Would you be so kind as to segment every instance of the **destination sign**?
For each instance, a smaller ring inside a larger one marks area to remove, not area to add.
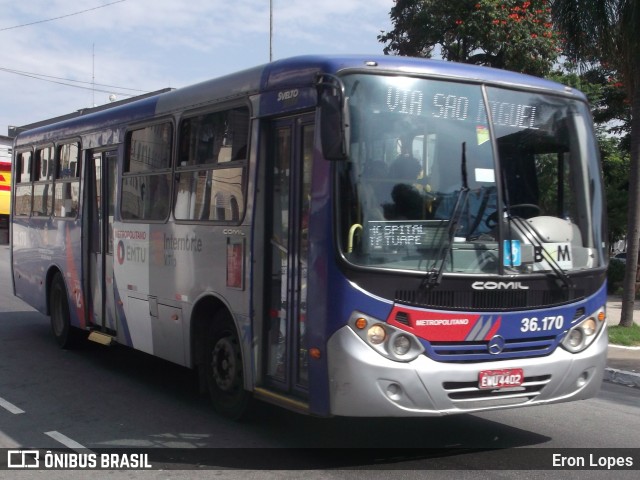
[[[403,247],[421,247],[426,248],[439,246],[442,241],[446,238],[448,222],[443,220],[427,220],[425,221],[373,221],[367,222],[367,234],[369,248],[373,250],[391,250]]]
[[[387,109],[391,112],[415,116],[429,116],[436,119],[461,121],[462,122],[473,122],[477,124],[487,124],[486,108],[482,98],[469,98],[468,96],[439,92],[427,94],[421,90],[404,89],[393,86],[388,86],[386,96]],[[489,101],[489,107],[494,125],[522,129],[539,129],[536,125],[538,110],[537,106],[503,101]]]

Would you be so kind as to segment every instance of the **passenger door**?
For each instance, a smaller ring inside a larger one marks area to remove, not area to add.
[[[87,214],[83,236],[83,251],[87,252],[87,266],[90,297],[89,304],[91,308],[90,317],[90,323],[99,330],[114,336],[117,330],[115,301],[113,285],[113,260],[114,256],[113,233],[113,225],[116,197],[116,190],[115,185],[117,162],[117,150],[99,152],[90,152],[88,158],[86,198]]]
[[[308,223],[311,194],[311,177],[314,131],[313,115],[307,114],[274,121],[271,126],[269,155],[270,163],[267,168],[267,184],[269,188],[267,211],[271,214],[267,222],[268,257],[266,271],[265,288],[268,326],[266,331],[265,362],[267,384],[273,389],[305,396],[308,386],[308,363],[305,329],[307,301],[308,251]]]

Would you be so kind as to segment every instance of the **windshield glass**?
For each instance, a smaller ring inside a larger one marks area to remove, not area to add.
[[[600,177],[588,111],[584,103],[561,97],[487,87],[485,104],[482,85],[393,76],[351,75],[344,78],[350,113],[350,159],[338,164],[339,243],[346,259],[355,265],[390,269],[495,274],[578,270],[602,265],[603,241],[600,220],[603,208]]]

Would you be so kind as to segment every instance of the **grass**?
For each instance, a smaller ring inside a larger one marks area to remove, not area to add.
[[[608,329],[609,340],[611,344],[626,346],[640,346],[640,326],[634,323],[631,327],[623,327],[618,325],[614,326],[609,326]]]

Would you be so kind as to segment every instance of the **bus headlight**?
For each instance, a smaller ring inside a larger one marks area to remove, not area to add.
[[[374,345],[378,345],[384,342],[385,338],[386,338],[386,334],[385,330],[383,326],[379,324],[375,324],[368,329],[367,334],[367,338],[369,342]]]
[[[399,334],[394,337],[392,347],[393,351],[395,355],[400,356],[406,355],[409,351],[411,347],[411,341],[407,335],[403,334]]]
[[[351,317],[348,324],[355,333],[372,348],[377,352],[387,358],[395,361],[408,362],[416,358],[424,352],[424,348],[415,336],[398,328],[392,326],[373,317],[358,312],[354,312]]]
[[[577,353],[585,349],[594,342],[602,328],[606,323],[606,315],[603,307],[580,322],[569,330],[562,342],[562,346],[567,350],[573,353]]]

